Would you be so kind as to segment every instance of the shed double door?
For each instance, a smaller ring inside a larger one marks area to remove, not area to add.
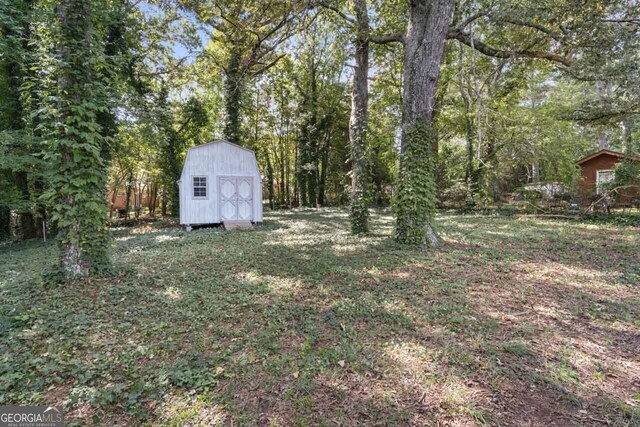
[[[253,177],[241,176],[219,176],[219,193],[220,221],[243,220],[253,221]]]

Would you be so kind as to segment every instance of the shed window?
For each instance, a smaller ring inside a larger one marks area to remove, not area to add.
[[[598,170],[597,173],[597,180],[596,184],[597,194],[601,194],[603,190],[602,185],[607,183],[615,179],[615,172],[612,170]]]
[[[193,178],[193,198],[207,198],[207,176],[198,176]]]

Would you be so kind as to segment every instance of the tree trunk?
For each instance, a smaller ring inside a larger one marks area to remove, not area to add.
[[[115,204],[117,200],[117,196],[119,188],[120,181],[117,177],[112,187],[111,188],[111,197],[109,209],[109,216],[110,220],[113,216],[113,213],[115,208]]]
[[[168,213],[168,209],[167,192],[166,188],[163,188],[161,199],[161,213],[163,217],[167,217]]]
[[[319,185],[318,198],[318,202],[320,206],[326,206],[326,182],[329,160],[330,131],[330,127],[324,136],[321,150],[320,165]]]
[[[309,65],[310,74],[308,84],[308,92],[302,91],[303,104],[302,109],[302,121],[300,133],[298,140],[298,155],[296,169],[298,177],[298,184],[301,205],[307,207],[317,207],[317,190],[318,178],[317,174],[318,164],[318,115],[317,80],[315,59],[311,56],[311,62]]]
[[[291,195],[291,164],[288,156],[290,151],[290,148],[288,132],[289,129],[287,124],[287,128],[285,136],[285,140],[287,157],[285,171],[285,188],[286,186],[285,195],[286,199],[285,201],[286,205],[290,207],[293,203]]]
[[[47,209],[45,204],[36,199],[34,224],[36,231],[36,237],[42,238],[44,234],[43,226],[46,226],[47,216]],[[36,176],[34,183],[34,190],[35,194],[43,194],[45,188],[45,184],[43,176]]]
[[[605,149],[609,149],[609,140],[610,130],[608,129],[601,129],[598,135],[598,149],[601,150]]]
[[[630,155],[635,155],[640,154],[636,151],[639,147],[634,147],[633,140],[633,134],[635,127],[635,120],[633,117],[629,117],[622,121],[623,131],[623,152]]]
[[[596,81],[596,89],[597,95],[600,100],[604,100],[611,96],[611,82],[607,81]],[[610,148],[610,134],[611,132],[609,128],[604,128],[599,131],[598,138],[598,146],[599,150],[608,149]]]
[[[459,77],[459,89],[461,97],[463,101],[464,111],[465,134],[467,146],[466,155],[465,180],[466,187],[466,202],[467,206],[474,206],[476,190],[474,180],[475,173],[474,166],[474,158],[475,154],[474,143],[474,131],[471,116],[471,103],[469,95],[470,86],[467,81],[466,86],[463,78],[464,54],[462,43],[459,43],[459,67],[458,71]]]
[[[305,190],[301,190],[302,185],[300,167],[301,169],[300,160],[300,149],[298,145],[294,143],[294,159],[293,182],[293,192],[292,194],[293,198],[291,204],[298,207],[302,206],[301,192]],[[291,180],[291,171],[289,174]]]
[[[24,67],[15,55],[6,55],[6,59],[2,61],[4,66],[6,75],[9,81],[8,90],[4,95],[3,101],[9,106],[5,109],[6,119],[9,129],[19,132],[24,133],[25,127],[25,113],[22,102],[20,98],[20,88],[21,82],[25,80]],[[13,175],[16,187],[20,194],[23,202],[29,206],[25,209],[21,209],[18,214],[19,233],[23,239],[31,239],[37,236],[37,230],[31,205],[31,195],[28,183],[29,176],[26,170],[21,169],[16,171]],[[3,26],[0,28],[7,38],[9,37],[23,40],[28,40],[29,32],[29,25],[23,25],[18,32],[11,26]],[[31,50],[29,44],[25,41],[20,48],[26,52]]]
[[[315,62],[315,58],[312,58],[310,84],[310,94],[308,107],[309,109],[308,113],[309,115],[306,132],[307,135],[305,143],[307,153],[306,174],[307,192],[308,206],[316,208],[318,200],[318,106],[317,75],[317,66]]]
[[[351,229],[353,234],[361,234],[369,232],[369,216],[367,203],[366,172],[366,163],[365,150],[368,115],[369,27],[368,9],[366,0],[352,0],[357,19],[357,32],[355,44],[355,62],[350,119],[349,124],[349,139],[351,151],[352,171],[351,206]]]
[[[532,183],[536,183],[540,182],[540,168],[537,159],[534,159],[533,163],[531,165],[531,176],[530,178]]]
[[[21,194],[23,201],[29,205],[28,209],[23,210],[18,213],[20,232],[23,239],[29,239],[37,237],[37,229],[31,207],[30,193],[29,189],[27,173],[23,171],[15,172],[15,179],[16,185]]]
[[[285,171],[285,164],[286,160],[285,149],[284,144],[282,140],[282,136],[280,134],[279,139],[280,157],[278,166],[279,172],[278,204],[283,205],[286,203],[287,197],[286,193],[287,189]]]
[[[63,274],[70,277],[87,274],[87,268],[82,261],[82,249],[80,240],[72,237],[71,239],[63,239],[61,245],[62,258],[61,263]],[[77,6],[72,0],[61,0],[59,10],[59,19],[62,27],[73,28],[82,28],[86,45],[90,45],[90,38],[89,21],[88,16],[82,13],[74,16],[73,8]],[[77,78],[71,69],[67,69],[60,77],[62,87],[70,87],[78,84]],[[73,167],[73,152],[68,146],[64,145],[61,148],[61,160],[63,167]],[[77,236],[79,233],[80,225],[78,221],[73,221],[67,226],[61,226],[61,235]],[[70,51],[71,47],[65,45],[66,40],[63,40],[60,47],[61,57],[72,63]],[[72,194],[66,194],[63,199],[63,203],[70,207],[76,206],[76,197]],[[76,102],[80,102],[80,93],[75,93]],[[71,109],[65,113],[72,115]],[[75,99],[70,99],[70,105]],[[81,72],[86,70],[78,70]]]
[[[87,0],[61,0],[57,9],[60,29],[58,37],[58,66],[59,90],[57,104],[60,115],[57,125],[57,137],[51,146],[58,151],[60,162],[58,172],[53,178],[52,185],[56,192],[53,208],[59,230],[61,250],[61,269],[64,276],[73,277],[85,275],[95,271],[102,271],[109,266],[108,251],[108,231],[106,227],[107,210],[106,191],[106,170],[103,156],[103,135],[96,130],[100,128],[95,119],[105,78],[95,67],[95,57],[100,55],[100,46],[93,43],[92,15],[91,2]]]
[[[227,140],[236,144],[240,144],[240,113],[242,98],[243,82],[241,72],[241,54],[238,50],[231,53],[230,61],[226,70],[226,75],[224,83],[225,113],[226,113],[224,129],[224,135]]]
[[[270,209],[274,211],[275,205],[275,200],[274,177],[274,171],[268,150],[265,149],[266,172],[267,184],[268,201]]]
[[[125,220],[128,220],[129,216],[129,212],[131,207],[131,205],[130,201],[133,189],[133,175],[134,174],[130,173],[127,176],[126,188],[125,215]]]
[[[296,163],[296,184],[298,196],[299,206],[306,207],[308,206],[308,201],[307,184],[306,180],[307,176],[306,172],[304,168],[306,159],[306,156],[303,157],[306,151],[302,146],[297,150],[298,153]]]
[[[475,157],[475,153],[473,141],[473,126],[470,114],[471,114],[469,100],[467,96],[463,94],[463,98],[465,106],[465,132],[467,143],[467,150],[465,174],[465,181],[467,188],[466,204],[472,207],[475,203],[476,189],[475,174],[476,176],[474,157]]]
[[[496,173],[498,166],[497,148],[496,145],[495,137],[492,133],[487,135],[487,147],[486,156],[484,160],[484,172],[483,174],[488,194],[493,201],[498,201],[500,194],[500,187]]]
[[[113,211],[115,208],[116,201],[118,200],[118,186],[114,185],[111,189],[111,202],[109,205],[109,219],[113,218]]]
[[[158,183],[154,181],[149,187],[148,200],[148,205],[149,213],[152,218],[155,218],[155,213],[157,205],[158,187]]]
[[[434,173],[433,142],[435,135],[433,124],[433,109],[448,28],[454,4],[454,0],[410,0],[409,19],[405,36],[401,149],[399,179],[395,198],[396,226],[396,239],[403,243],[437,246],[440,242],[433,229],[436,204]]]
[[[11,212],[9,208],[0,205],[0,240],[10,237],[11,233],[10,232],[10,226]]]

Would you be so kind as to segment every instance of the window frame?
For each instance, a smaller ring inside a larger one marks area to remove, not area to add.
[[[208,200],[209,196],[209,181],[207,175],[191,175],[191,195],[193,200]],[[196,188],[205,188],[205,196],[195,196]],[[204,186],[200,185],[196,187],[195,182],[196,178],[200,179],[204,179]]]
[[[601,178],[600,180],[601,173],[610,173],[612,176],[611,180],[602,183],[610,182],[615,179],[615,170],[611,169],[604,169],[602,170],[597,170],[596,173],[596,194],[599,195],[602,193],[601,186]]]

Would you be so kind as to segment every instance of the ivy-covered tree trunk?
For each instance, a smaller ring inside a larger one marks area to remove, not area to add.
[[[368,111],[369,29],[369,20],[366,0],[352,0],[356,13],[358,30],[355,45],[355,62],[350,120],[349,125],[349,138],[351,150],[352,172],[351,207],[351,229],[353,234],[361,234],[369,232],[369,215],[367,203],[366,172],[366,158],[365,153]]]
[[[59,120],[52,146],[60,163],[52,178],[53,200],[53,218],[59,229],[62,273],[67,277],[82,276],[108,266],[108,233],[106,227],[107,210],[105,193],[106,189],[106,173],[104,161],[101,157],[103,141],[96,119],[102,82],[95,67],[101,60],[100,46],[95,40],[91,23],[92,4],[90,0],[61,0],[57,9],[58,19],[59,86],[58,101]]]
[[[434,157],[432,148],[436,135],[433,126],[433,110],[446,36],[454,5],[454,0],[412,0],[410,3],[409,20],[405,37],[403,89],[403,109],[400,166],[394,201],[394,210],[396,217],[395,237],[398,241],[407,244],[418,244],[426,246],[436,246],[440,243],[433,227],[437,199],[434,175]]]
[[[412,127],[405,131],[402,137],[402,144],[405,146],[400,155],[400,165],[393,203],[394,213],[396,217],[395,237],[400,243],[428,246],[437,246],[439,242],[432,225],[436,209],[437,197],[435,183],[435,161],[432,150],[433,141],[436,137],[435,130],[422,118],[418,118]]]
[[[226,74],[223,87],[224,91],[225,113],[224,135],[227,140],[233,143],[240,144],[241,131],[240,128],[241,124],[240,119],[242,97],[243,83],[241,67],[241,53],[234,51],[231,56],[230,61],[226,69]]]

